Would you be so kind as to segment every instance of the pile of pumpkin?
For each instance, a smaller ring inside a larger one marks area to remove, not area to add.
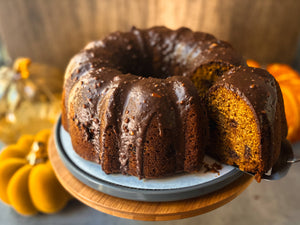
[[[292,142],[300,141],[300,74],[289,66],[285,64],[274,63],[266,66],[268,72],[273,75],[279,84],[281,89],[284,101],[285,111],[288,127],[288,134],[287,139]],[[256,61],[251,60],[247,60],[247,65],[254,67],[261,67]]]
[[[61,185],[56,178],[48,157],[47,147],[50,131],[48,130],[42,130],[36,136],[28,135],[23,135],[16,144],[9,145],[2,150],[0,156],[0,199],[4,202],[10,205],[19,213],[23,215],[33,215],[39,212],[46,213],[53,213],[62,209],[71,197]]]

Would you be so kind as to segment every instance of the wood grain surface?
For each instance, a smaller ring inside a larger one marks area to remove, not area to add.
[[[155,25],[165,25],[174,29],[185,25],[193,29],[212,33],[221,39],[230,41],[234,47],[248,58],[252,58],[264,63],[277,61],[282,62],[291,62],[295,55],[300,29],[300,0],[294,0],[183,0],[100,0],[54,0],[48,1],[44,0],[0,0],[0,35],[13,59],[19,56],[29,56],[34,60],[54,65],[64,69],[69,59],[89,41],[101,38],[105,35],[116,30],[127,31],[134,25],[140,28],[145,28]]]
[[[128,200],[115,197],[104,194],[89,187],[79,181],[66,169],[57,152],[53,135],[52,135],[49,141],[49,157],[55,172],[59,180],[66,190],[72,194],[76,198],[85,204],[99,211],[115,216],[130,219],[138,220],[157,221],[181,219],[198,215],[211,211],[229,202],[239,195],[253,181],[253,177],[246,174],[221,190],[199,197],[186,200],[167,202],[145,202]]]

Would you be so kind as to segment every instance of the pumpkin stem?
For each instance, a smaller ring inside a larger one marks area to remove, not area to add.
[[[30,65],[31,61],[29,58],[18,58],[15,62],[13,66],[13,67],[16,72],[20,73],[22,79],[27,79],[29,77],[30,73],[28,67]]]
[[[48,158],[47,149],[46,143],[38,141],[35,141],[32,145],[30,151],[26,157],[26,158],[30,165],[35,165],[37,164],[46,162]]]

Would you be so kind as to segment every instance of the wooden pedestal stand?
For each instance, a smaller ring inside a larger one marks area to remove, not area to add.
[[[222,189],[217,191],[200,197],[184,200],[168,202],[145,202],[122,199],[105,194],[95,190],[82,183],[73,176],[67,169],[61,160],[57,152],[53,135],[52,135],[49,141],[49,156],[55,172],[60,182],[68,192],[70,192],[74,197],[90,207],[105,213],[115,216],[129,219],[153,221],[172,220],[190,217],[205,213],[215,209],[229,202],[239,195],[253,181],[253,177],[246,174],[229,185]]]

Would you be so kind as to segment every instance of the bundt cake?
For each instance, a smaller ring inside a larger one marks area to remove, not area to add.
[[[133,28],[128,32],[115,32],[100,41],[91,42],[80,52],[72,58],[66,70],[65,76],[63,96],[62,125],[70,134],[74,150],[83,158],[99,163],[105,173],[121,173],[146,178],[161,177],[181,172],[197,172],[201,167],[205,151],[223,162],[238,166],[243,170],[256,173],[258,177],[270,169],[278,156],[281,141],[286,137],[286,125],[281,92],[275,80],[265,71],[247,67],[243,59],[227,42],[221,41],[208,33],[194,32],[187,28],[173,30],[163,27],[154,27],[144,30]],[[266,102],[262,102],[265,94]]]

